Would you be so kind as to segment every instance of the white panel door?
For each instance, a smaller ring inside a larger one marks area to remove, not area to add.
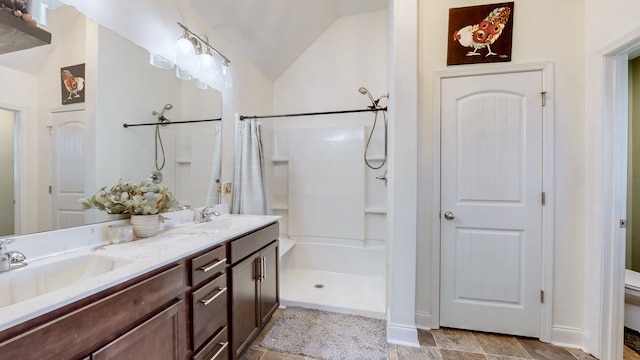
[[[442,80],[441,151],[441,326],[536,337],[540,336],[541,319],[542,203],[542,105],[541,101],[542,81],[541,72],[531,72],[447,78]]]
[[[85,110],[76,110],[74,111],[52,112],[52,150],[51,213],[51,224],[54,229],[65,228],[84,224],[84,212],[78,200],[85,196]]]

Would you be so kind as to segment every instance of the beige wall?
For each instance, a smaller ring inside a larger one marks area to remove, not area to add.
[[[553,323],[552,341],[579,344],[583,328],[584,261],[585,217],[584,186],[585,159],[584,154],[584,59],[583,55],[584,37],[584,2],[579,0],[557,1],[515,1],[512,64],[524,64],[538,62],[553,62],[555,66],[555,93],[551,95],[555,104],[555,189],[554,270]],[[420,82],[419,86],[418,185],[417,308],[418,319],[428,320],[432,312],[431,291],[431,249],[433,241],[431,225],[437,215],[432,212],[433,197],[439,195],[432,192],[433,176],[437,171],[433,166],[433,150],[434,122],[438,120],[433,113],[434,86],[434,71],[459,70],[463,67],[471,68],[476,65],[446,67],[446,54],[448,15],[448,8],[485,4],[486,1],[439,0],[420,2],[419,19],[419,64]],[[503,62],[491,66],[497,68],[510,65]]]

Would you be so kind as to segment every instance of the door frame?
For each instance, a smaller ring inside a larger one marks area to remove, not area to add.
[[[14,194],[16,202],[14,206],[14,228],[15,234],[22,234],[29,231],[28,226],[28,210],[30,206],[29,202],[31,198],[28,191],[27,186],[23,185],[21,179],[29,179],[28,168],[25,164],[28,164],[28,158],[29,152],[24,145],[28,143],[26,127],[27,109],[3,103],[0,103],[0,108],[14,113],[14,171],[13,175],[14,187]]]
[[[545,105],[542,109],[543,131],[543,176],[542,183],[546,198],[545,204],[542,208],[542,271],[541,288],[544,292],[544,302],[542,306],[540,341],[551,342],[552,325],[554,238],[553,232],[554,224],[554,125],[554,64],[550,62],[519,64],[481,65],[470,68],[438,71],[434,73],[433,149],[432,159],[433,163],[432,214],[432,240],[431,295],[432,309],[431,318],[432,328],[440,328],[440,279],[441,247],[440,207],[441,191],[441,81],[447,78],[515,73],[519,72],[540,71],[542,76],[542,86],[546,96]]]
[[[628,93],[628,60],[640,54],[640,28],[637,28],[599,51],[598,56],[602,64],[602,98],[601,109],[602,119],[595,123],[591,133],[587,130],[587,141],[593,141],[597,146],[593,154],[593,162],[587,170],[587,178],[593,181],[587,184],[587,190],[593,192],[594,216],[588,219],[586,226],[587,234],[591,234],[587,256],[594,262],[586,268],[588,277],[596,280],[595,286],[587,290],[587,296],[595,296],[585,311],[602,314],[587,324],[583,342],[590,346],[590,351],[604,359],[618,359],[622,357],[624,314],[625,263],[626,231],[618,225],[618,220],[626,218],[627,185],[629,104]]]

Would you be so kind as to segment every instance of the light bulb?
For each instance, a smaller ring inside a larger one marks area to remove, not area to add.
[[[215,60],[209,52],[198,55],[198,78],[205,83],[209,85],[213,85],[217,76]]]
[[[197,68],[196,56],[196,52],[194,47],[192,43],[189,39],[183,37],[179,39],[176,43],[175,54],[175,64],[180,67],[184,71],[193,74]]]

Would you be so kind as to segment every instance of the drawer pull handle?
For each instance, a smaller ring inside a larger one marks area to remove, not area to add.
[[[227,347],[229,343],[230,342],[221,342],[218,344],[222,346],[213,356],[210,360],[215,360]]]
[[[202,266],[197,270],[201,270],[206,273],[207,272],[217,267],[222,264],[226,263],[227,259],[225,258],[223,259],[218,261],[212,264]]]
[[[219,288],[217,289],[218,291],[215,295],[208,299],[201,300],[200,302],[206,306],[209,304],[222,294],[227,291],[227,287],[223,287],[225,288]]]

